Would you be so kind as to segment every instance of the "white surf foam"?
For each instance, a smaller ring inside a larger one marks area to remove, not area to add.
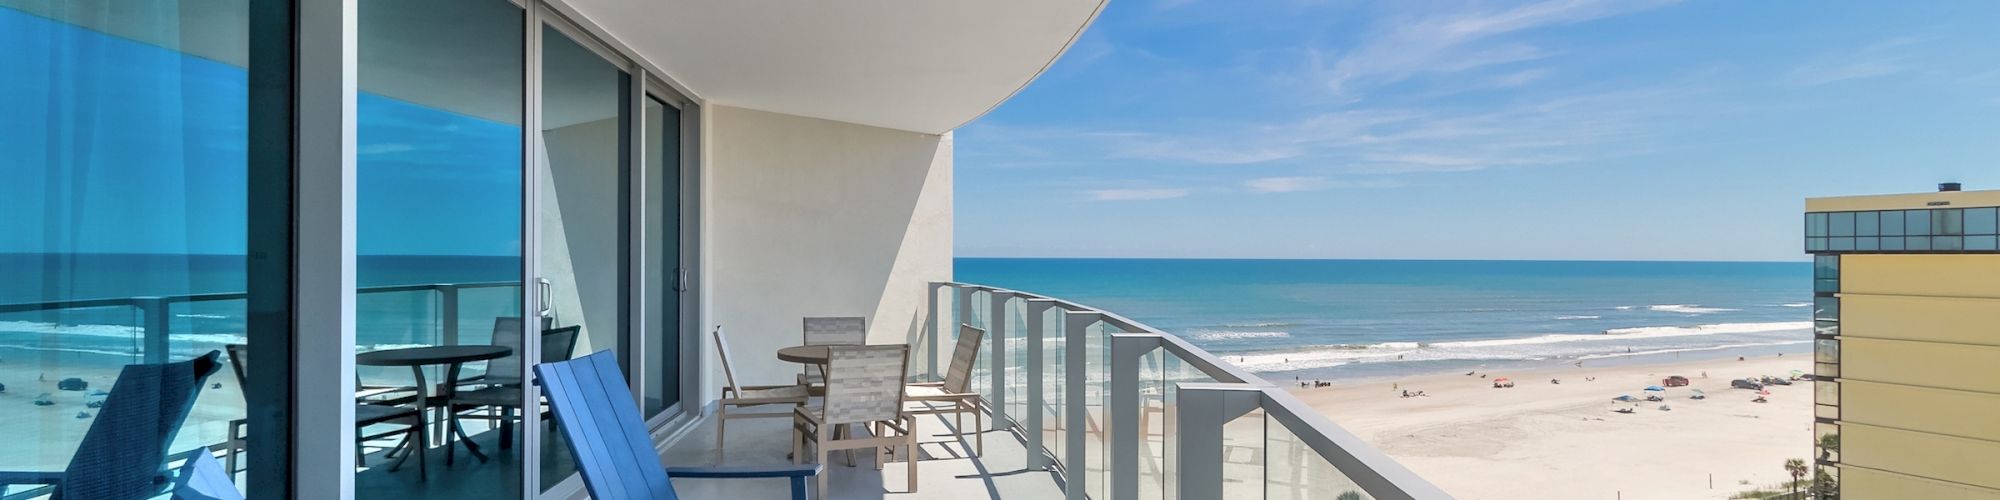
[[[1798,308],[1808,307],[1812,306],[1812,303],[1806,302],[1801,303],[1792,303],[1780,304],[1779,307]]]
[[[1557,320],[1581,320],[1600,319],[1602,316],[1592,315],[1561,315],[1553,317]]]
[[[1320,346],[1287,351],[1223,356],[1230,361],[1252,371],[1273,371],[1324,368],[1354,363],[1453,360],[1529,360],[1570,357],[1641,354],[1620,352],[1629,348],[1618,344],[1660,338],[1738,335],[1810,330],[1811,322],[1771,322],[1767,323],[1731,323],[1691,326],[1665,326],[1612,329],[1600,334],[1548,334],[1528,337],[1423,343],[1419,342],[1386,342],[1373,344]],[[1696,350],[1712,348],[1698,345],[1670,348]],[[1671,352],[1653,348],[1653,352]]]
[[[1704,314],[1722,312],[1738,311],[1739,309],[1708,307],[1704,307],[1692,304],[1669,304],[1665,305],[1654,305],[1648,306],[1648,310],[1659,312],[1663,312],[1687,314]]]
[[[1259,339],[1287,338],[1291,336],[1288,332],[1280,331],[1233,331],[1211,330],[1195,330],[1188,333],[1188,338],[1213,341]]]

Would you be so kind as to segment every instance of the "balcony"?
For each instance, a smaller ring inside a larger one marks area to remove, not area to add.
[[[926,327],[913,347],[912,380],[938,380],[949,364],[950,325],[964,323],[989,332],[974,369],[973,386],[991,408],[984,456],[976,456],[955,435],[952,420],[940,418],[920,422],[922,444],[919,489],[905,492],[901,467],[872,468],[873,457],[857,456],[853,468],[838,453],[830,460],[831,498],[1086,498],[1127,500],[1183,498],[1354,499],[1435,499],[1449,496],[1303,404],[1287,392],[1176,337],[1111,312],[1032,293],[966,283],[932,282]],[[789,429],[783,420],[732,422],[725,459],[717,461],[713,422],[705,421],[678,438],[664,456],[673,464],[752,465],[786,463]],[[688,481],[687,488],[718,495],[747,492],[739,483]],[[784,484],[775,482],[756,492],[782,497]]]
[[[1095,498],[1099,499],[1244,498],[1430,499],[1450,497],[1303,404],[1289,393],[1178,338],[1117,314],[1054,298],[982,285],[931,282],[925,325],[916,335],[910,378],[935,381],[948,368],[951,324],[966,323],[989,331],[973,371],[973,387],[989,404],[983,456],[956,437],[956,421],[936,416],[920,422],[919,488],[906,492],[903,467],[873,468],[874,457],[858,452],[851,468],[842,452],[830,458],[830,498]],[[210,347],[168,343],[185,327],[196,306],[231,307],[239,294],[208,294],[4,305],[0,313],[84,312],[123,308],[136,320],[128,330],[136,358],[152,362]],[[727,448],[718,459],[712,419],[702,418],[664,437],[666,462],[677,466],[787,464],[789,422],[781,419],[748,420],[732,425]],[[433,345],[487,342],[459,334],[461,293],[518,294],[515,284],[476,283],[375,287],[356,290],[359,300],[423,303],[412,317],[397,319],[432,333]],[[391,474],[381,467],[389,441],[364,443],[363,453],[375,467],[357,472],[357,484],[406,488],[429,483],[442,493],[484,491],[504,482],[506,466],[462,465],[437,471],[428,483],[411,483],[408,470]],[[232,380],[208,394],[171,449],[182,453],[205,449],[224,455],[228,422],[243,412]],[[784,496],[784,482],[682,480],[692,498]],[[476,424],[468,429],[474,441],[493,446],[497,430]],[[544,446],[544,462],[568,462],[546,452],[563,448]],[[8,498],[35,498],[34,491],[8,491]]]

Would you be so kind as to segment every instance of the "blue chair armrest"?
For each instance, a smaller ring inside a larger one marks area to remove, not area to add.
[[[815,463],[805,465],[745,466],[713,467],[668,467],[667,471],[670,476],[686,478],[783,478],[816,476],[822,472],[823,466]]]
[[[64,476],[64,472],[4,471],[0,471],[0,485],[10,485],[57,484],[61,482]]]

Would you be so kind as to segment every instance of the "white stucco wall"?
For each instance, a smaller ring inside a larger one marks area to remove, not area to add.
[[[713,401],[723,380],[708,332],[720,324],[728,334],[738,381],[748,384],[789,383],[800,366],[775,359],[776,348],[800,344],[804,316],[866,316],[870,343],[910,343],[922,329],[928,283],[952,278],[952,136],[932,135],[716,105],[704,107],[703,259],[702,402]]]

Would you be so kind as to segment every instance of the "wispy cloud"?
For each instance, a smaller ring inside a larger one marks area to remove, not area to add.
[[[1928,40],[1922,37],[1904,36],[1875,42],[1855,50],[1849,50],[1826,54],[1795,68],[1786,75],[1786,82],[1796,86],[1815,86],[1844,81],[1897,75],[1918,69],[1904,49]]]
[[[1329,89],[1346,99],[1357,100],[1368,88],[1399,82],[1418,75],[1433,73],[1451,73],[1540,59],[1551,56],[1550,51],[1526,42],[1498,40],[1502,35],[1549,27],[1573,24],[1645,10],[1667,4],[1672,0],[1548,0],[1534,3],[1512,5],[1498,10],[1474,8],[1458,10],[1445,14],[1395,18],[1378,28],[1360,44],[1326,61],[1326,51],[1309,51],[1308,67],[1317,69]]]
[[[1190,190],[1177,188],[1149,188],[1147,189],[1108,189],[1087,191],[1087,195],[1094,201],[1132,201],[1169,199],[1185,197],[1190,194]]]
[[[1303,192],[1333,189],[1381,189],[1401,187],[1406,183],[1393,179],[1384,178],[1366,179],[1332,179],[1316,176],[1291,176],[1287,177],[1261,177],[1247,180],[1243,184],[1250,192],[1262,194]]]

